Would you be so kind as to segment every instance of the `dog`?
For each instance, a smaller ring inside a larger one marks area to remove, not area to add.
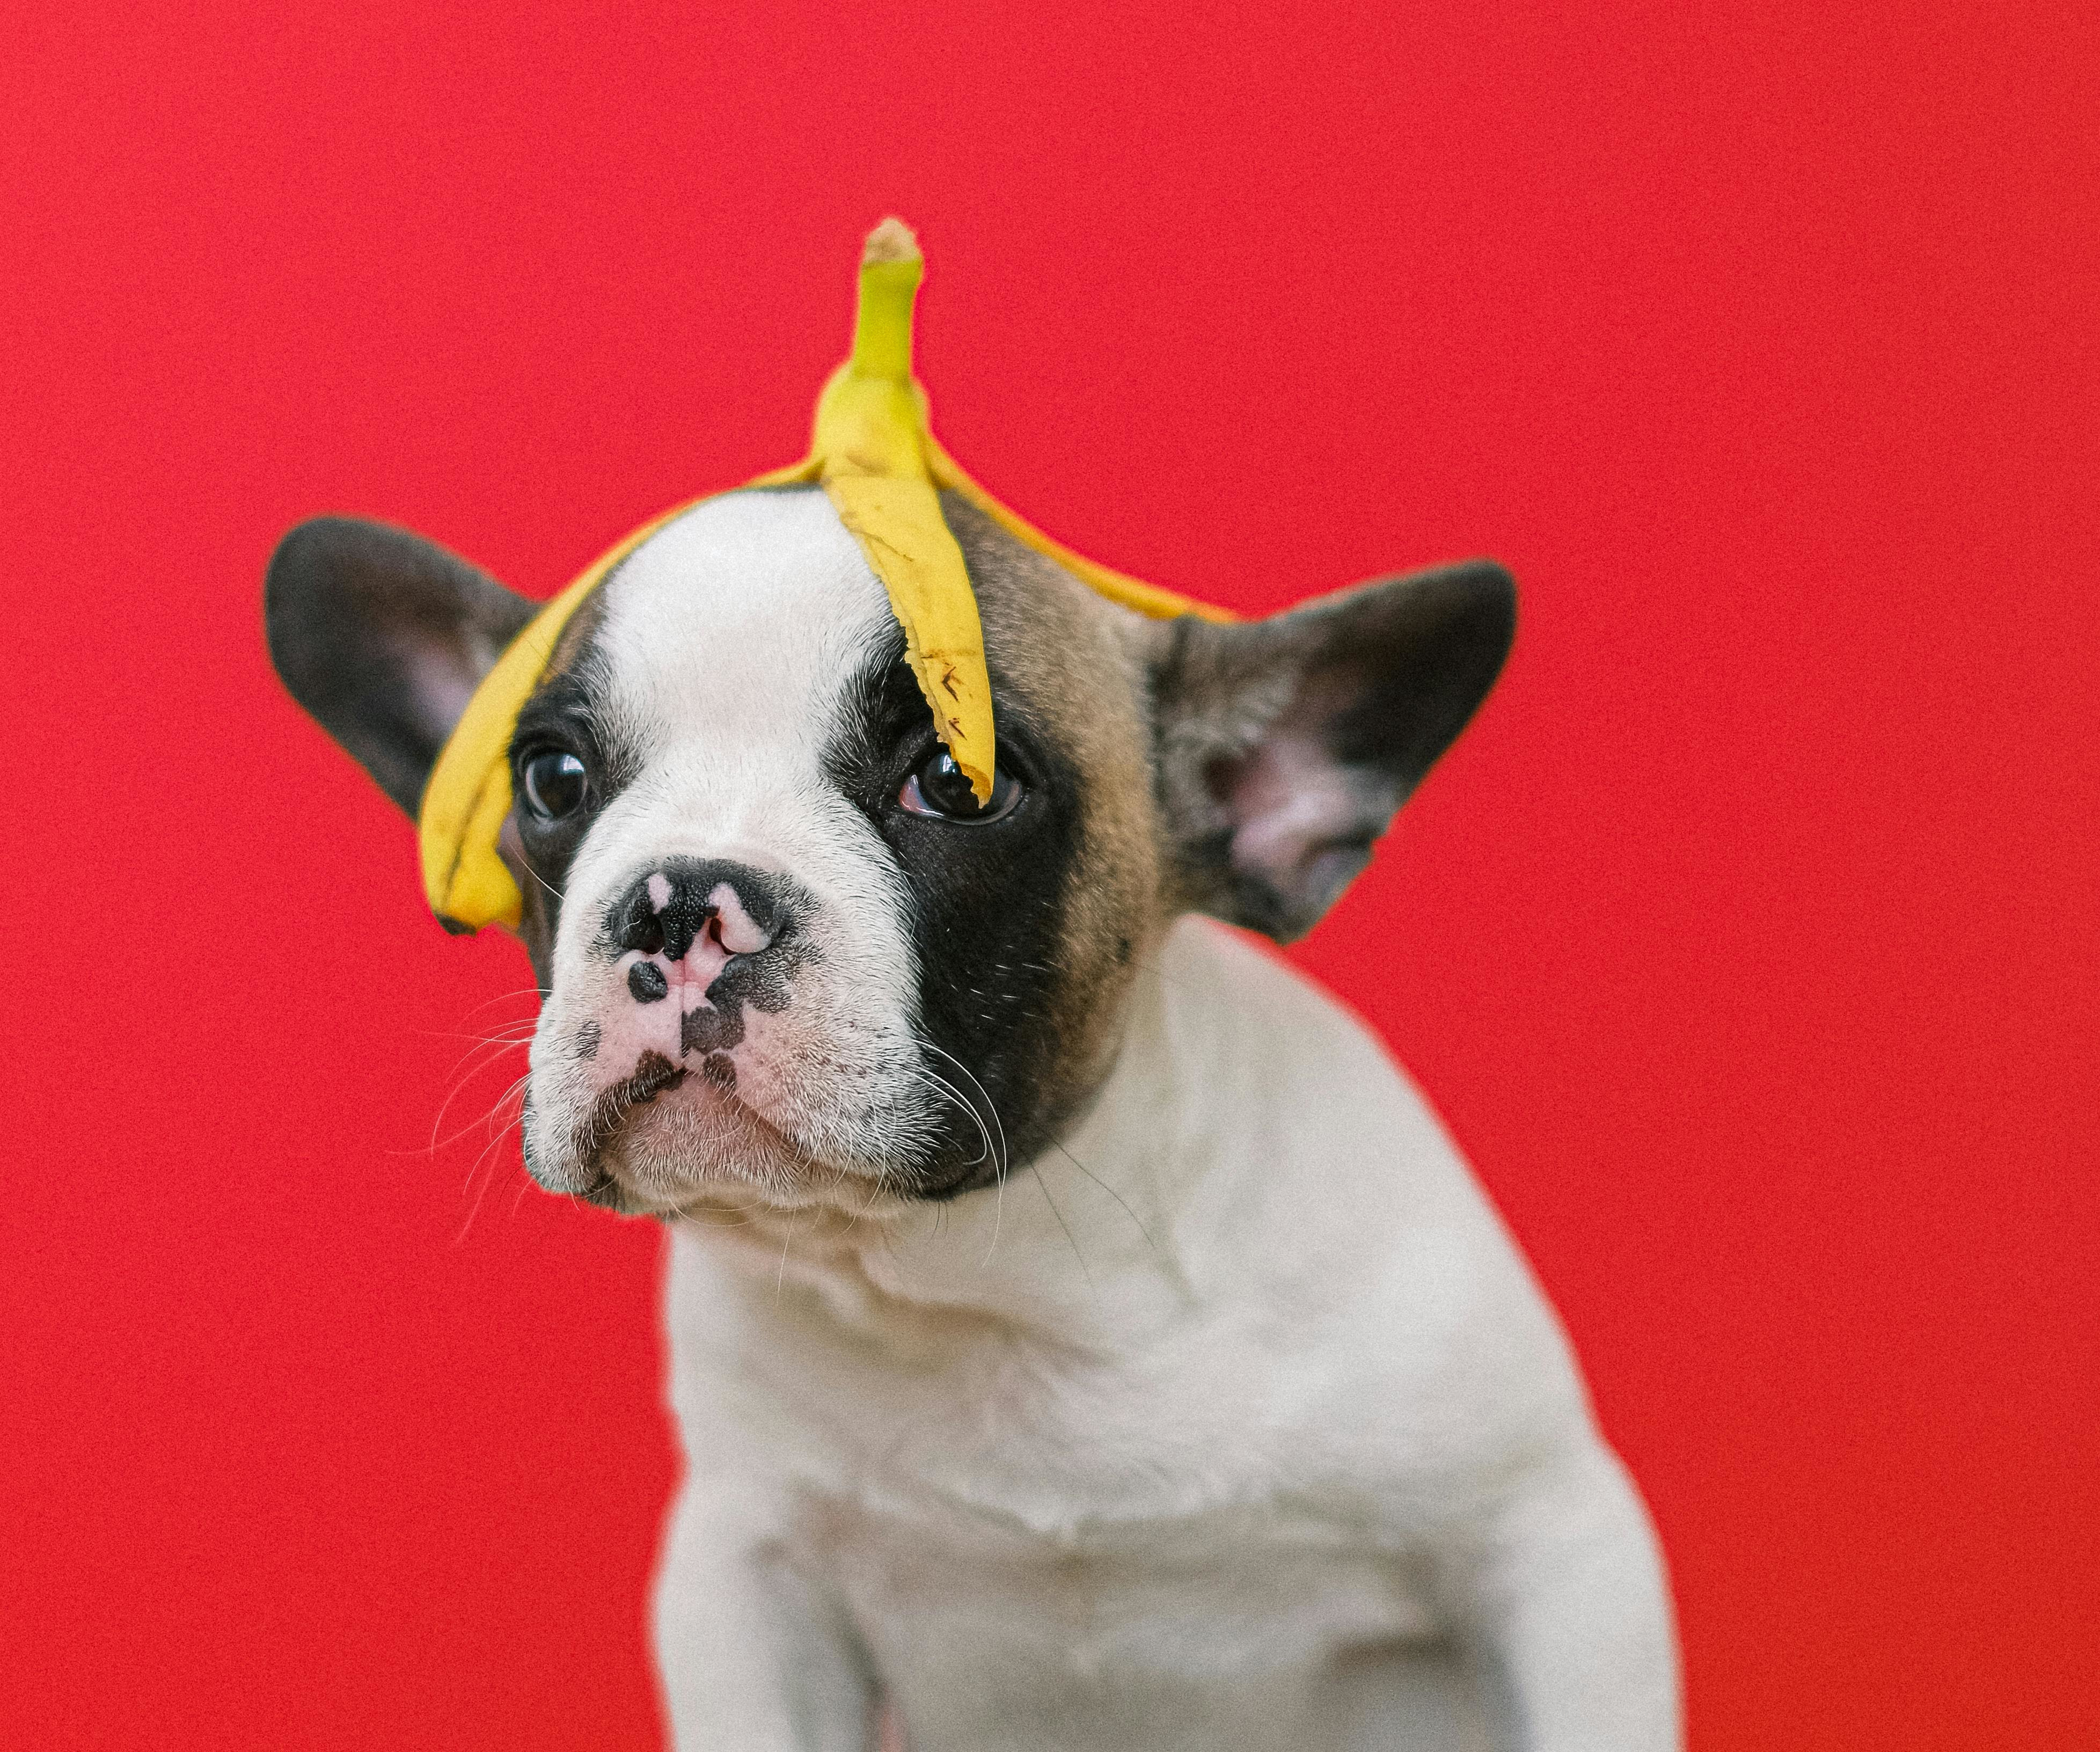
[[[1363,1026],[1255,940],[1290,941],[1320,919],[1493,683],[1514,634],[1514,585],[1487,562],[1372,583],[1253,623],[1144,620],[944,495],[978,598],[999,725],[999,779],[981,801],[935,738],[882,588],[821,491],[738,491],[687,510],[631,552],[567,628],[510,744],[514,803],[499,845],[525,898],[520,931],[542,992],[521,1135],[529,1172],[546,1189],[668,1225],[669,1385],[686,1459],[653,1596],[655,1641],[676,1744],[747,1752],[846,1752],[902,1739],[915,1752],[1428,1747],[1658,1752],[1680,1741],[1671,1610],[1658,1548],[1637,1492],[1596,1430],[1568,1344],[1515,1246],[1427,1105]],[[271,655],[289,691],[409,814],[474,687],[536,607],[437,545],[382,524],[325,518],[294,529],[270,563],[265,607]]]

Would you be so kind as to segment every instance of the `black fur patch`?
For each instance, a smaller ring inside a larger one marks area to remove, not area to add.
[[[1045,1147],[1062,1118],[1041,1101],[1042,1069],[1057,1053],[1055,995],[1067,893],[1079,834],[1079,777],[1034,726],[1034,715],[992,662],[1000,767],[1026,788],[1019,805],[1004,819],[980,826],[909,814],[895,801],[904,781],[934,747],[927,708],[896,637],[870,660],[849,691],[845,720],[826,757],[835,780],[867,815],[891,849],[906,878],[911,901],[911,932],[919,966],[919,1029],[929,1068],[957,1092],[943,1107],[941,1141],[917,1169],[915,1192],[941,1199],[986,1185]],[[990,1154],[984,1150],[984,1128],[1001,1141]]]
[[[710,997],[708,1004],[682,1014],[680,1020],[680,1048],[682,1056],[696,1052],[727,1051],[741,1044],[745,1033],[742,1004],[717,1008]]]
[[[549,989],[554,949],[569,868],[590,827],[640,770],[641,751],[629,747],[611,729],[611,681],[596,641],[602,622],[606,588],[602,585],[566,627],[547,673],[519,713],[509,751],[514,803],[499,844],[524,898],[520,933],[543,992]],[[584,807],[558,820],[541,820],[523,802],[523,764],[540,754],[556,752],[574,753],[585,763],[589,788]]]

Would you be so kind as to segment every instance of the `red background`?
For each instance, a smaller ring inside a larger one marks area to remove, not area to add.
[[[1436,1100],[1538,1265],[1661,1528],[1679,1600],[1696,1748],[2100,1744],[2096,1684],[2095,922],[2098,79],[2076,7],[1725,6],[1166,10],[752,4],[726,10],[136,6],[118,24],[46,2],[11,21],[0,132],[0,467],[8,549],[5,1237],[0,1239],[0,1744],[643,1747],[658,1737],[642,1602],[673,1460],[658,1397],[657,1233],[545,1198],[474,1124],[521,1064],[473,1075],[430,1140],[468,1041],[530,1016],[523,958],[504,940],[449,940],[421,910],[408,827],[275,687],[258,642],[260,567],[292,521],[338,509],[409,523],[542,594],[646,514],[797,455],[814,388],[843,348],[858,238],[895,210],[929,245],[921,358],[946,441],[987,484],[1092,556],[1253,610],[1395,567],[1490,551],[1520,576],[1524,625],[1502,689],[1303,958],[1372,1017]]]

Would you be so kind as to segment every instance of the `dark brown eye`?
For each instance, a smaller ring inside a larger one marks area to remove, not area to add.
[[[995,770],[990,796],[981,807],[968,780],[946,749],[938,747],[905,782],[898,796],[898,805],[908,813],[924,817],[965,824],[983,824],[999,820],[1011,813],[1024,793],[1022,787],[1003,771]]]
[[[529,810],[541,819],[553,822],[571,815],[583,805],[589,792],[587,771],[582,760],[568,752],[549,752],[532,756],[522,765],[522,777],[525,802]]]

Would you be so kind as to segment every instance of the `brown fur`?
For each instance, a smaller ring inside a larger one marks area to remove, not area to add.
[[[1136,969],[1171,916],[1162,868],[1163,840],[1152,786],[1152,742],[1145,658],[1157,633],[1154,624],[1101,597],[1045,556],[1023,545],[958,497],[944,495],[942,509],[964,554],[977,598],[988,657],[998,679],[1018,695],[1082,776],[1080,839],[1066,884],[1050,1036],[1057,1044],[1043,1065],[1050,1084],[1040,1092],[1042,1119],[1052,1130],[1061,1126],[1105,1076],[1119,1039],[1123,1000]]]

